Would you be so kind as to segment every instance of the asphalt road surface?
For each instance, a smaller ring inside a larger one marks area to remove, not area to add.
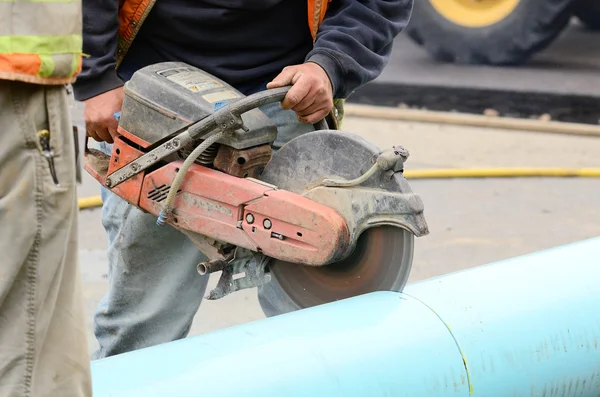
[[[412,180],[411,186],[424,200],[431,235],[417,239],[411,281],[430,277],[600,235],[600,179],[530,179]],[[356,133],[383,147],[398,144],[404,145],[412,153],[406,167],[414,170],[419,168],[529,166],[600,167],[600,139],[551,134],[528,133],[419,123],[409,123],[368,119],[348,118],[345,122],[345,130]],[[107,289],[106,237],[102,228],[100,209],[80,211],[80,256],[84,279],[90,350],[98,346],[92,331],[92,312]],[[263,318],[254,290],[242,291],[218,301],[204,301],[193,323],[191,336]],[[84,181],[79,190],[80,197],[98,194],[98,184],[84,172]],[[565,263],[564,275],[567,281],[569,264]],[[81,119],[78,108],[75,112],[76,119]]]
[[[389,65],[375,82],[391,84],[453,87],[565,94],[598,96],[600,92],[600,80],[597,76],[600,70],[600,32],[587,31],[575,22],[559,36],[550,46],[536,54],[527,64],[517,67],[469,66],[438,63],[432,60],[425,51],[403,34],[396,39]]]
[[[481,114],[492,108],[502,116],[524,118],[550,117],[558,121],[598,124],[600,119],[600,80],[598,76],[600,69],[600,32],[591,32],[574,23],[559,36],[550,46],[534,55],[526,64],[519,67],[499,67],[476,65],[458,65],[436,62],[420,47],[415,44],[405,35],[400,35],[395,41],[391,60],[379,78],[355,91],[348,102],[385,106],[407,106],[413,108]]]

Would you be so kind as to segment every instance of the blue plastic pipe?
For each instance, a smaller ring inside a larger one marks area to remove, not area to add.
[[[600,393],[600,237],[427,280],[407,286],[404,293],[380,292],[254,322],[92,362],[94,397],[196,397],[203,396],[362,397],[385,396],[429,397],[470,396],[501,397],[524,396],[555,397],[598,397]]]

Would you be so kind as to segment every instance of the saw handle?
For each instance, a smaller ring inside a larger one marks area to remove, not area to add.
[[[252,94],[242,100],[235,102],[231,105],[232,111],[237,108],[235,106],[241,103],[239,111],[241,114],[258,107],[277,101],[281,102],[285,97],[292,86],[288,85],[283,87],[269,89]]]
[[[292,86],[286,86],[257,92],[235,102],[226,105],[215,112],[210,116],[188,127],[188,131],[190,136],[193,140],[201,138],[209,131],[218,127],[216,120],[228,114],[238,117],[247,112],[254,109],[277,101],[281,102]]]

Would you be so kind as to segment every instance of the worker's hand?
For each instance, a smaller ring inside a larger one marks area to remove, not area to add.
[[[315,63],[309,62],[299,65],[288,66],[271,82],[266,85],[268,89],[292,85],[286,96],[281,104],[282,108],[294,110],[297,114],[300,121],[306,123],[314,124],[324,119],[333,107],[333,99],[332,84],[325,70]]]
[[[84,101],[85,106],[84,113],[84,117],[87,135],[95,140],[99,142],[104,142],[113,143],[113,138],[118,135],[117,131],[118,123],[114,117],[114,113],[120,111],[122,106],[124,94],[123,87],[119,87],[101,94]]]

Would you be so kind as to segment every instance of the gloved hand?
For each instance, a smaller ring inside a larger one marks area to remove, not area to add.
[[[113,143],[113,138],[118,135],[117,131],[118,123],[114,116],[115,112],[121,111],[124,95],[123,87],[119,87],[88,99],[84,101],[84,117],[87,135],[98,142],[102,142]]]
[[[288,85],[292,85],[286,96],[281,104],[283,109],[292,109],[297,113],[298,118],[301,122],[313,124],[318,122],[325,118],[333,108],[333,99],[332,84],[325,70],[315,63],[309,62],[302,64],[285,67],[282,72],[269,83],[267,85],[267,89],[282,87]]]

